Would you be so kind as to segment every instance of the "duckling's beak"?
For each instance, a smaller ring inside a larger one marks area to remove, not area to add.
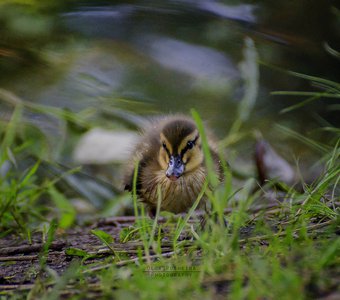
[[[181,157],[178,155],[175,156],[171,155],[170,158],[169,165],[168,163],[168,168],[166,171],[166,175],[171,181],[175,181],[183,174],[184,170],[184,164]]]

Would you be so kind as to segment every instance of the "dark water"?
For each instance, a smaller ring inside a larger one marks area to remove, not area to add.
[[[274,144],[285,152],[290,152],[287,156],[304,155],[304,145],[276,130],[275,124],[279,124],[316,139],[329,137],[316,129],[325,126],[339,126],[339,101],[335,99],[319,99],[293,112],[282,114],[280,110],[307,98],[292,96],[272,96],[270,92],[279,90],[302,91],[320,91],[319,87],[312,86],[310,82],[275,69],[290,70],[324,78],[339,82],[339,57],[330,54],[327,49],[340,50],[339,10],[332,1],[152,1],[104,2],[92,1],[42,4],[36,3],[30,6],[1,5],[0,20],[4,25],[1,29],[0,60],[0,87],[14,93],[23,99],[37,103],[69,109],[76,112],[89,108],[107,115],[103,126],[110,126],[108,116],[112,116],[112,123],[118,114],[125,113],[131,118],[146,115],[173,112],[189,113],[190,108],[195,108],[221,138],[226,135],[235,119],[240,101],[246,92],[245,76],[240,71],[240,64],[244,59],[245,39],[250,38],[254,43],[258,59],[259,74],[255,107],[243,126],[249,130],[256,129]],[[40,121],[31,116],[31,120],[44,127]],[[1,102],[3,112],[8,108]],[[251,150],[246,147],[242,150],[246,152]]]

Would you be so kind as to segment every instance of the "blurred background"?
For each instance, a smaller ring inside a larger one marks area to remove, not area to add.
[[[313,147],[311,140],[326,144],[335,139],[334,130],[322,130],[322,128],[335,129],[339,124],[339,94],[325,97],[321,93],[333,94],[331,82],[339,82],[340,20],[339,8],[334,1],[303,0],[299,1],[211,1],[205,0],[185,1],[74,1],[2,0],[0,7],[0,126],[6,125],[13,116],[13,110],[18,102],[23,103],[22,117],[16,140],[30,143],[30,155],[71,168],[81,164],[88,175],[117,188],[99,189],[90,178],[86,184],[73,179],[67,183],[82,191],[97,206],[101,206],[95,197],[110,199],[118,193],[121,163],[128,158],[124,154],[133,144],[135,130],[144,123],[144,118],[154,115],[178,112],[189,114],[191,108],[195,108],[223,142],[233,165],[246,171],[254,166],[254,133],[262,136],[287,160],[293,165],[298,163],[307,174],[314,173],[310,168],[321,156],[318,146]],[[230,135],[237,118],[243,123],[236,128],[237,137]],[[279,91],[294,91],[293,95],[285,93]]]

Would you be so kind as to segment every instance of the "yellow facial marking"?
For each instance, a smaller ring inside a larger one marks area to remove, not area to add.
[[[162,132],[161,134],[160,132],[160,139],[162,148],[163,146],[162,147],[163,142],[165,144],[167,149],[168,149],[170,153],[173,153],[173,150],[172,146]]]
[[[191,172],[192,171],[198,168],[202,164],[204,157],[202,152],[200,148],[195,147],[196,149],[192,151],[192,153],[191,154],[187,154],[185,169],[185,173]]]
[[[178,148],[178,153],[173,153],[173,148],[174,150],[175,145],[171,145],[167,138],[166,138],[162,132],[160,135],[160,147],[158,159],[160,165],[163,170],[165,170],[168,168],[169,160],[169,156],[178,154],[182,155],[182,160],[185,166],[184,173],[189,173],[199,167],[202,163],[204,159],[203,153],[201,147],[201,140],[199,134],[197,130],[196,130],[190,134],[183,139],[180,143]],[[194,142],[193,147],[191,148],[187,148],[188,142]]]
[[[196,138],[198,136],[197,140],[195,142],[194,146],[190,149],[189,149],[184,153],[182,158],[183,162],[185,165],[185,173],[188,173],[194,170],[199,167],[202,163],[204,158],[203,153],[201,147],[201,140],[200,138],[197,130],[195,130],[195,131],[183,139],[183,140],[180,145],[179,149],[179,153],[187,147],[188,142],[192,141],[193,142]]]
[[[181,152],[186,146],[189,141],[193,141],[197,136],[198,135],[198,131],[196,130],[184,138],[180,144],[179,148],[177,149],[179,149],[179,153],[181,153]]]
[[[160,165],[163,170],[166,170],[168,167],[169,160],[169,156],[167,152],[172,153],[172,147],[171,145],[164,135],[161,132],[160,136],[160,140],[161,144],[159,154],[158,160]],[[165,144],[165,148],[164,146]]]

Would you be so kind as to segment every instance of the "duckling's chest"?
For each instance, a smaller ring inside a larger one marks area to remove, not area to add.
[[[169,180],[165,175],[164,171],[154,171],[153,174],[143,174],[141,181],[141,185],[140,196],[143,202],[147,203],[150,206],[156,208],[159,195],[158,189],[161,194],[161,209],[175,213],[187,212],[192,206],[201,191],[206,176],[204,168],[198,168],[194,173],[186,174],[175,181]],[[200,206],[204,204],[202,202]]]

